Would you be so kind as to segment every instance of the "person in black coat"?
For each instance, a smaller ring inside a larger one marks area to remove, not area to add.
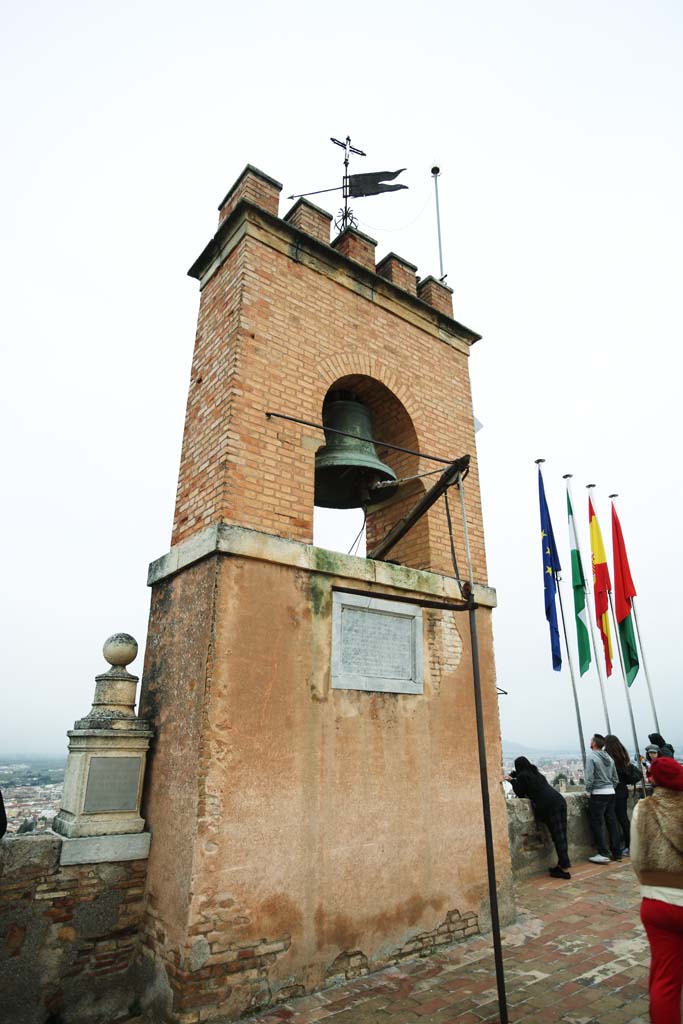
[[[615,789],[615,811],[617,820],[623,836],[622,851],[622,856],[630,856],[630,824],[628,814],[628,786],[637,784],[642,781],[642,772],[636,765],[631,762],[628,752],[616,735],[610,734],[605,737],[605,750],[613,758],[619,781]]]
[[[659,749],[659,756],[668,756],[674,759],[674,750],[673,746],[665,741],[661,734],[655,732],[648,736],[650,743],[656,745]]]
[[[569,880],[571,876],[567,870],[571,865],[568,852],[567,829],[567,807],[564,796],[552,787],[534,764],[523,756],[515,759],[515,770],[505,779],[510,782],[517,797],[530,799],[535,818],[539,822],[545,824],[549,831],[558,856],[558,866],[549,869],[550,876]]]

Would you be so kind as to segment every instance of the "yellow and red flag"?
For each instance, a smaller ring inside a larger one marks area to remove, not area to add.
[[[596,620],[602,641],[606,667],[606,675],[610,677],[612,670],[612,647],[609,620],[609,599],[608,595],[611,590],[611,585],[605,549],[598,521],[589,496],[589,527],[592,556],[594,599]]]

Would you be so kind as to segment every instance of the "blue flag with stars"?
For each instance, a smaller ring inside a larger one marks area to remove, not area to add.
[[[546,618],[549,624],[553,667],[554,671],[561,671],[562,661],[556,604],[556,575],[561,569],[545,494],[542,474],[539,466],[538,475],[541,530],[545,609]]]

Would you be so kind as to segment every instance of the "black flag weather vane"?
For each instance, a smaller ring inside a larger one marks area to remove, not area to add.
[[[307,193],[289,196],[292,199],[342,190],[344,203],[335,220],[335,227],[341,231],[350,226],[357,226],[357,220],[348,204],[349,198],[358,198],[372,196],[385,192],[397,191],[409,187],[400,183],[389,184],[403,172],[405,168],[394,171],[385,171],[353,174],[349,174],[349,163],[351,154],[364,157],[367,153],[351,145],[350,135],[343,142],[331,136],[331,142],[345,150],[343,184],[334,188],[319,190]]]

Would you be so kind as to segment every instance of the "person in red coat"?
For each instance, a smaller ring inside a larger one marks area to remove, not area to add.
[[[681,1024],[681,996],[683,985],[683,767],[672,758],[660,755],[651,763],[650,774],[655,789],[652,797],[639,801],[633,813],[631,825],[631,861],[641,885],[641,918],[651,947],[651,960],[649,980],[651,1024]]]

